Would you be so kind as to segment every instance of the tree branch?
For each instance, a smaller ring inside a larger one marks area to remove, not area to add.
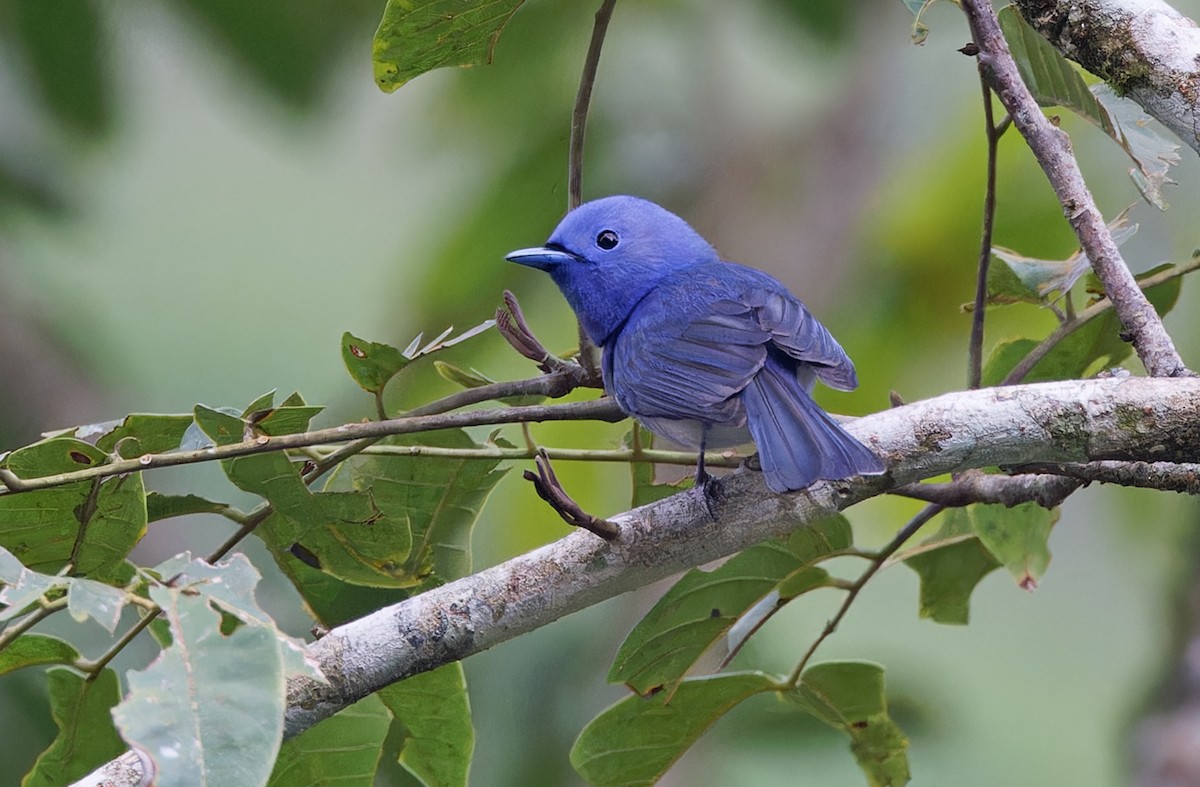
[[[1200,495],[1200,464],[1195,463],[1098,461],[1090,463],[1036,463],[1012,469],[1016,473],[1051,474],[1073,478],[1085,483],[1095,482]]]
[[[1068,219],[1116,311],[1146,370],[1153,376],[1183,376],[1190,375],[1153,307],[1141,291],[1124,261],[1087,187],[1071,150],[1069,137],[1046,118],[1021,78],[1003,35],[990,0],[962,0],[962,6],[967,16],[985,75],[1037,159],[1058,197]]]
[[[1062,54],[1110,84],[1118,94],[1131,98],[1194,150],[1200,153],[1200,31],[1195,22],[1159,0],[1017,0],[1016,4],[1026,20]]]
[[[308,648],[330,680],[327,685],[296,677],[290,682],[286,734],[293,735],[389,683],[484,650],[590,605],[793,530],[823,516],[889,490],[933,476],[978,467],[1038,462],[1073,463],[1110,459],[1200,462],[1200,379],[1112,378],[997,388],[955,393],[874,414],[854,421],[846,428],[890,459],[887,475],[834,483],[819,483],[806,492],[778,496],[767,490],[759,473],[742,471],[715,482],[720,486],[713,517],[699,495],[688,491],[610,519],[621,527],[618,539],[608,543],[588,533],[574,533],[554,543],[338,627]]]
[[[892,493],[936,504],[944,508],[961,507],[977,503],[1001,504],[1010,507],[1028,502],[1035,502],[1047,509],[1058,507],[1071,494],[1086,483],[1082,480],[1061,474],[1025,474],[1017,476],[986,474],[975,471],[968,471],[957,476],[953,481],[945,483],[913,484],[898,488]]]
[[[10,494],[48,488],[85,480],[113,476],[155,468],[198,463],[332,442],[339,442],[460,427],[560,420],[593,420],[620,421],[626,417],[612,399],[606,397],[597,400],[549,405],[498,408],[394,418],[389,420],[354,423],[296,434],[273,436],[263,435],[249,441],[196,450],[144,455],[134,459],[118,461],[77,471],[21,480],[6,470],[0,472],[7,489],[0,494]],[[549,382],[554,375],[542,377]]]

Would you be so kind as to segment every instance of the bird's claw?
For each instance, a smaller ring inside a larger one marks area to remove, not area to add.
[[[614,523],[594,516],[583,510],[581,506],[568,495],[557,478],[544,450],[539,450],[535,462],[537,473],[526,470],[522,476],[533,483],[539,496],[549,504],[567,524],[585,529],[605,540],[614,540],[620,535],[620,529]]]
[[[702,477],[698,473],[694,488],[698,490],[707,512],[712,521],[718,521],[717,508],[719,504],[721,495],[719,486],[715,478],[705,472]]]

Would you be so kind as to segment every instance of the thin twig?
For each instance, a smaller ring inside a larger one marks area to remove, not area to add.
[[[1126,462],[1109,460],[1087,463],[1041,463],[1016,467],[1010,470],[1014,473],[1054,474],[1076,479],[1083,483],[1096,482],[1200,495],[1200,464],[1138,461]]]
[[[1032,474],[1015,476],[987,474],[977,470],[970,470],[957,475],[951,482],[910,484],[896,489],[890,493],[940,505],[947,508],[962,507],[978,503],[998,504],[1010,507],[1028,502],[1035,502],[1044,508],[1051,509],[1061,505],[1068,496],[1080,488],[1085,482],[1074,478],[1066,478],[1061,474]]]
[[[799,684],[803,671],[821,644],[835,631],[865,585],[879,570],[888,557],[895,553],[905,543],[925,524],[944,509],[941,505],[931,504],[920,511],[905,526],[876,556],[868,567],[849,589],[845,599],[834,617],[828,621],[821,633],[806,651],[789,677],[788,685],[793,688]]]
[[[65,595],[60,598],[50,601],[42,602],[40,607],[19,620],[8,626],[0,632],[0,651],[2,651],[20,636],[51,615],[67,607],[68,600]]]
[[[500,408],[429,415],[407,416],[381,421],[345,424],[340,426],[287,435],[273,436],[261,435],[253,440],[196,450],[144,455],[140,457],[70,472],[22,480],[20,489],[11,489],[1,494],[13,494],[54,487],[81,481],[156,468],[205,462],[327,443],[366,439],[374,440],[382,437],[443,429],[534,421],[585,420],[620,421],[626,417],[610,398],[550,405]]]
[[[572,114],[569,151],[568,182],[568,210],[572,210],[582,204],[582,173],[584,145],[590,102],[604,40],[615,5],[616,0],[604,0],[595,16],[593,29]]]
[[[421,445],[389,445],[373,445],[360,452],[367,455],[390,456],[421,456],[489,460],[523,460],[536,458],[542,452],[554,461],[579,461],[631,463],[635,462],[691,466],[696,465],[697,453],[633,447],[625,449],[580,449],[536,447],[505,448],[493,445],[479,448],[455,448]],[[710,452],[705,454],[705,467],[738,468],[744,463],[745,457],[732,454]],[[302,449],[303,454],[314,459],[323,460],[335,450],[332,446],[322,445]]]
[[[108,664],[135,638],[155,620],[161,613],[161,607],[149,611],[133,625],[103,654],[95,660],[82,662],[78,665],[78,669],[86,674],[86,680],[91,681],[97,678]]]
[[[595,16],[593,29],[572,114],[568,166],[568,212],[582,204],[582,176],[584,143],[591,97],[604,40],[615,5],[616,0],[604,0]],[[600,380],[599,351],[580,323],[578,327],[580,362],[593,379]]]
[[[978,388],[981,384],[983,363],[982,359],[986,308],[988,271],[992,254],[992,242],[996,205],[996,190],[997,160],[999,133],[994,121],[991,91],[980,64],[980,76],[985,122],[987,153],[986,182],[980,250],[978,262],[976,288],[969,346],[969,388]]]

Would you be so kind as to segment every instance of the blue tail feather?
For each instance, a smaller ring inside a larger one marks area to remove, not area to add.
[[[757,446],[766,482],[773,491],[782,492],[805,488],[818,479],[835,480],[861,475],[882,473],[885,469],[883,461],[847,432],[815,403],[806,389],[796,378],[795,372],[771,358],[743,391],[749,429]]]

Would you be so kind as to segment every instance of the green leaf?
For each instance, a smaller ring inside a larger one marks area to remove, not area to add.
[[[1021,302],[1044,304],[1051,293],[1067,293],[1079,278],[1090,270],[1090,261],[1082,250],[1077,250],[1065,260],[1045,260],[1023,256],[1003,247],[993,246],[992,254],[1004,264],[989,267],[988,284],[988,302],[994,304]],[[1107,224],[1115,243],[1120,246],[1137,232],[1138,225],[1130,222],[1128,208]]]
[[[74,664],[81,656],[71,644],[52,636],[26,633],[20,636],[0,652],[0,676],[25,667],[47,664]]]
[[[920,616],[945,624],[967,624],[969,617],[969,600],[972,592],[982,578],[999,566],[999,562],[974,534],[971,519],[964,509],[952,509],[944,514],[942,529],[919,546],[896,556],[895,560],[902,560],[920,576]]]
[[[851,529],[844,517],[832,516],[795,531],[786,541],[769,540],[750,547],[711,571],[691,569],[667,592],[626,638],[616,657],[607,680],[625,684],[642,696],[665,688],[671,690],[704,652],[733,628],[738,621],[762,599],[773,596],[772,612],[800,593],[830,583],[829,573],[814,564],[852,545]]]
[[[145,533],[146,513],[143,481],[140,473],[128,476],[110,478],[99,483],[87,481],[54,488],[0,497],[0,547],[10,550],[26,567],[46,573],[56,573],[69,561],[73,562],[75,573],[107,575],[119,565]]]
[[[851,738],[851,749],[872,787],[895,787],[908,783],[910,778],[906,752],[908,741],[888,714],[884,686],[884,672],[882,666],[869,662],[848,661],[818,664],[806,669],[797,688],[788,697],[816,718],[846,733]]]
[[[507,469],[497,469],[500,460],[425,456],[409,457],[360,455],[347,460],[332,473],[325,487],[329,492],[369,492],[372,502],[382,516],[397,519],[404,518],[411,528],[412,549],[402,568],[404,575],[420,583],[457,578],[471,572],[470,539],[471,530],[486,498]],[[422,444],[452,448],[472,448],[478,445],[462,430],[444,430],[415,436],[389,437],[384,443],[394,445]]]
[[[226,635],[221,632],[221,617],[204,595],[152,585],[149,596],[162,608],[174,643],[143,671],[128,673],[129,694],[112,713],[124,738],[148,753],[155,760],[158,786],[205,784],[258,784],[268,780],[280,744],[285,706],[285,662],[275,629],[247,623]]]
[[[1121,339],[1122,327],[1114,309],[1109,309],[1099,316],[1089,321],[1068,335],[1038,361],[1024,378],[1024,382],[1034,382],[1082,378],[1098,369],[1117,366],[1133,352],[1130,344]],[[1030,339],[1004,340],[993,349],[983,371],[983,385],[995,385],[1002,381],[1008,374],[1038,343]],[[1181,291],[1182,281],[1177,277],[1143,290],[1160,316],[1165,316],[1174,306]],[[1167,263],[1136,276],[1139,282],[1173,266]]]
[[[84,441],[69,437],[55,437],[17,449],[4,458],[3,465],[18,477],[24,479],[29,479],[77,471],[107,463],[108,457],[104,452]]]
[[[972,520],[972,527],[982,543],[1010,572],[1020,587],[1031,590],[1035,588],[1048,567],[1050,560],[1048,541],[1051,529],[1058,518],[1058,511],[1045,509],[1032,501],[1010,508],[1000,505],[972,505],[967,508]]]
[[[1160,210],[1166,210],[1168,206],[1163,196],[1163,190],[1166,185],[1174,183],[1169,174],[1170,168],[1180,162],[1179,143],[1172,137],[1158,133],[1152,119],[1139,104],[1131,99],[1119,96],[1109,84],[1099,84],[1092,87],[1092,91],[1106,112],[1116,132],[1108,132],[1134,161],[1137,167],[1130,170],[1130,176],[1145,199]]]
[[[280,451],[223,459],[220,465],[230,480],[243,490],[266,498],[275,510],[256,530],[256,534],[266,542],[278,560],[286,562],[288,554],[300,550],[312,556],[320,569],[349,582],[376,587],[410,587],[420,583],[406,562],[410,554],[413,538],[406,512],[397,513],[377,504],[374,492],[360,489],[315,493],[303,482],[298,465]],[[219,445],[240,441],[247,426],[244,420],[204,406],[196,406],[196,422]]]
[[[90,617],[105,628],[110,634],[114,632],[123,610],[129,599],[128,595],[124,590],[99,582],[81,578],[71,579],[67,592],[68,612],[75,621],[83,622]]]
[[[390,380],[401,370],[410,363],[410,359],[398,349],[390,345],[360,339],[349,332],[344,332],[342,339],[342,357],[350,375],[359,386],[370,393],[379,394]]]
[[[245,422],[253,423],[257,418],[263,416],[273,408],[276,391],[274,389],[259,396],[243,409],[240,416]]]
[[[760,693],[777,691],[782,687],[777,679],[762,673],[744,672],[688,679],[681,682],[668,703],[666,691],[645,699],[634,694],[621,700],[601,713],[585,727],[571,750],[570,761],[581,777],[591,784],[635,786],[654,784],[716,720],[745,699]]]
[[[433,364],[438,374],[448,381],[466,388],[477,388],[497,382],[475,369],[465,370],[455,365],[436,359]],[[496,400],[512,406],[525,406],[536,405],[546,401],[547,397],[542,395],[518,395],[520,396],[498,397]]]
[[[194,422],[192,415],[130,414],[111,430],[107,431],[96,440],[96,447],[108,454],[118,453],[123,458],[133,458],[146,454],[161,453],[178,449],[185,432]],[[76,431],[78,437],[86,437],[86,426]]]
[[[71,783],[92,771],[97,765],[118,756],[126,750],[126,745],[117,733],[110,712],[122,698],[116,674],[112,669],[104,669],[90,682],[74,670],[64,667],[53,667],[47,671],[51,715],[59,731],[51,746],[40,755],[32,769],[22,782],[23,787],[53,787]]]
[[[1000,25],[1024,81],[1041,106],[1063,106],[1096,125],[1121,146],[1138,167],[1130,173],[1134,182],[1148,202],[1163,210],[1167,207],[1162,194],[1162,187],[1169,182],[1168,169],[1180,160],[1177,143],[1148,128],[1149,117],[1135,102],[1120,97],[1104,84],[1090,90],[1076,68],[1022,18],[1011,4],[998,11]]]
[[[149,522],[180,516],[205,513],[216,514],[223,514],[231,509],[227,504],[209,500],[192,494],[178,495],[167,495],[155,492],[149,492],[146,497],[147,517]]]
[[[460,662],[453,662],[428,672],[418,674],[382,689],[378,694],[404,729],[404,738],[399,757],[400,764],[428,787],[450,787],[454,785],[466,785],[474,746],[474,735],[464,673]]]
[[[269,409],[269,412],[254,422],[254,427],[261,433],[272,436],[300,433],[309,430],[311,419],[324,410],[323,406],[281,406]]]
[[[90,512],[90,517],[83,522],[84,533],[75,552],[74,562],[76,574],[104,573],[123,561],[146,533],[147,523],[144,481],[142,473],[134,473],[127,476],[118,476],[106,479],[99,485],[98,494],[85,497],[82,512]],[[94,508],[89,507],[94,499]]]
[[[457,0],[388,0],[372,45],[375,81],[384,92],[392,92],[414,77],[439,67],[486,64],[491,62],[493,50],[504,27],[524,0],[478,0],[468,3]]]
[[[233,615],[243,622],[266,626],[274,625],[272,619],[259,607],[255,597],[255,589],[261,577],[259,573],[244,554],[236,553],[216,565],[210,564],[202,559],[194,559],[186,552],[167,560],[155,567],[155,573],[162,578],[173,578],[172,588],[192,595],[201,594],[223,611]]]
[[[197,404],[194,409],[194,417],[196,425],[218,446],[238,443],[247,439],[247,433],[248,425],[242,418],[221,410],[208,407],[202,404]]]
[[[336,783],[340,787],[372,787],[391,721],[391,715],[376,695],[370,695],[282,744],[268,787],[296,787],[300,785],[324,785]]]
[[[938,0],[900,0],[904,5],[915,16],[910,35],[912,43],[919,46],[924,44],[929,34],[929,29],[923,20],[923,14]]]

